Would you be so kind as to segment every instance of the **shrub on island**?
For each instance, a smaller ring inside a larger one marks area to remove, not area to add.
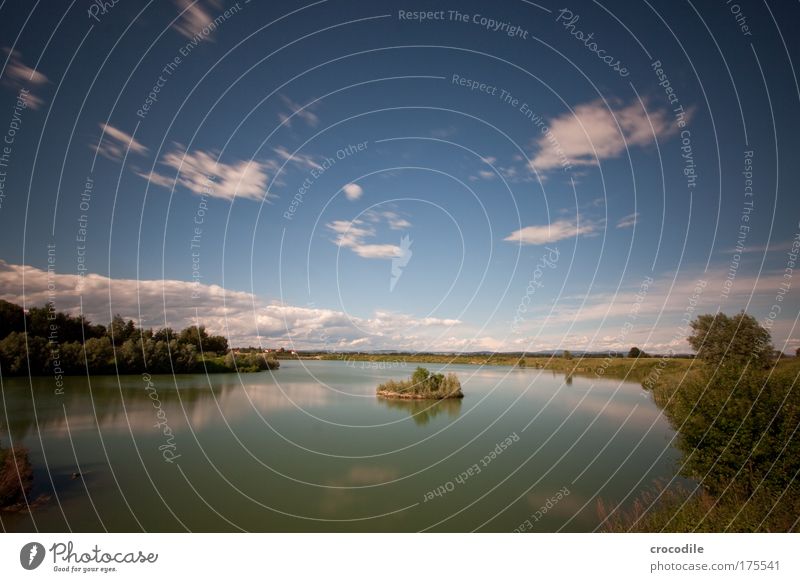
[[[415,399],[430,399],[463,398],[460,382],[454,373],[443,374],[431,373],[425,368],[417,367],[410,379],[401,381],[390,380],[379,385],[377,389],[377,395],[386,398]]]

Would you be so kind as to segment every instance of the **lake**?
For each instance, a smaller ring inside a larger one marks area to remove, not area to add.
[[[368,362],[288,360],[276,372],[219,375],[74,377],[66,380],[63,395],[56,394],[53,378],[4,378],[0,438],[5,448],[12,441],[29,449],[35,470],[35,495],[50,497],[30,514],[0,513],[4,531],[512,531],[528,520],[528,531],[591,531],[599,525],[597,498],[609,506],[626,505],[657,480],[673,478],[679,456],[671,443],[675,434],[648,393],[636,383],[556,374],[545,370],[430,364],[429,370],[456,372],[463,384],[464,400],[410,402],[378,399],[373,393],[380,382],[408,377],[417,364],[399,362],[379,368]]]

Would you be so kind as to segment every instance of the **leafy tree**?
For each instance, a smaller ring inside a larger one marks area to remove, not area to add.
[[[51,322],[49,319],[50,310],[45,307],[32,307],[28,309],[27,318],[27,333],[31,336],[36,337],[47,338],[50,331],[49,327]]]
[[[145,354],[141,338],[125,340],[120,347],[116,349],[117,365],[121,372],[126,373],[136,373],[145,369],[144,362]]]
[[[50,355],[49,343],[42,337],[29,337],[24,333],[13,332],[0,342],[0,363],[4,374],[13,375],[24,375],[29,373],[34,374],[41,374],[45,371]]]
[[[200,350],[201,346],[205,346],[205,343],[208,337],[205,326],[191,325],[193,326],[188,327],[181,331],[178,339],[183,343],[189,344],[193,345],[196,349]]]
[[[204,352],[214,352],[219,354],[223,354],[227,352],[229,348],[228,340],[225,336],[219,335],[210,335],[207,339],[203,341],[203,348]]]
[[[197,367],[197,351],[194,345],[187,344],[181,344],[176,340],[172,340],[169,344],[173,367],[176,373],[183,373],[195,371]]]
[[[113,360],[114,354],[110,338],[106,337],[88,339],[84,344],[85,356],[90,372],[97,373],[108,373],[113,371]]]
[[[23,332],[25,328],[25,314],[22,307],[4,300],[0,300],[0,339],[4,338],[13,332]]]
[[[223,336],[212,336],[207,333],[205,326],[198,326],[194,325],[184,329],[180,334],[179,339],[182,343],[193,345],[198,352],[207,352],[224,353],[228,351],[228,340]]]
[[[666,411],[674,425],[680,427],[678,443],[686,458],[682,465],[685,476],[700,480],[712,495],[718,495],[730,488],[748,497],[760,486],[778,494],[792,483],[800,468],[800,442],[794,433],[800,424],[800,399],[793,388],[794,377],[784,374],[765,375],[762,371],[750,368],[745,370],[728,366],[715,370],[706,368],[676,389]]]
[[[173,329],[168,327],[165,327],[154,332],[153,337],[156,341],[161,341],[168,342],[177,336]]]
[[[754,317],[743,311],[734,316],[730,317],[723,313],[701,315],[691,322],[692,333],[687,339],[692,348],[697,352],[697,357],[713,366],[732,366],[739,367],[748,364],[757,368],[766,368],[770,363],[773,350],[770,333],[758,323]]]
[[[62,369],[64,374],[74,374],[85,373],[86,368],[84,360],[84,346],[78,342],[67,342],[59,345],[57,355],[59,367]],[[56,364],[53,360],[53,355],[51,352],[51,368]]]
[[[110,333],[112,341],[116,347],[124,344],[127,340],[132,338],[135,334],[136,328],[132,320],[125,321],[119,314],[115,314],[110,325]]]
[[[570,351],[568,350],[564,350],[562,356],[563,358],[567,360],[571,360],[573,357]]]
[[[630,358],[645,358],[650,356],[645,352],[639,348],[634,346],[629,351],[627,357]]]

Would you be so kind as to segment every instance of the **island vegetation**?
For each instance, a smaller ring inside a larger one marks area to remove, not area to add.
[[[453,398],[464,398],[460,382],[454,373],[447,374],[433,373],[422,367],[417,367],[413,374],[408,380],[400,381],[390,380],[378,386],[377,395],[384,398],[401,399],[433,399],[437,400]]]
[[[258,349],[230,349],[225,336],[208,334],[205,327],[194,325],[177,332],[168,327],[154,330],[137,328],[134,322],[115,315],[108,326],[93,324],[84,317],[56,311],[49,307],[32,307],[26,311],[18,305],[0,299],[0,373],[4,376],[35,375],[52,375],[59,381],[63,376],[88,374],[193,373],[252,372],[280,367],[278,360]]]

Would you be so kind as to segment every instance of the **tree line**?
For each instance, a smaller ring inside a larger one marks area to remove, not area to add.
[[[46,307],[32,307],[26,311],[20,306],[0,299],[0,373],[7,376],[24,375],[48,375],[107,374],[221,372],[262,370],[277,367],[277,361],[267,359],[261,354],[237,354],[229,350],[228,339],[220,335],[210,335],[204,326],[193,325],[180,331],[167,327],[159,329],[138,328],[133,321],[114,315],[109,325],[93,324],[84,316],[75,316]]]

